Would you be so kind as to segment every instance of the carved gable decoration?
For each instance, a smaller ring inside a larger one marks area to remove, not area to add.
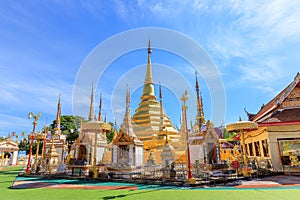
[[[4,141],[0,142],[0,151],[17,151],[19,150],[18,145],[18,144],[12,141],[8,140],[9,141]]]
[[[218,139],[218,134],[216,132],[212,123],[207,123],[207,131],[205,137],[204,136],[204,141],[210,140],[210,141],[214,140],[217,141]]]
[[[300,105],[300,87],[298,86],[294,88],[290,93],[282,104],[283,109],[284,108],[295,107],[299,107]]]
[[[134,138],[126,134],[121,130],[120,131],[120,132],[117,136],[113,141],[113,144],[122,143],[126,142],[127,143],[132,143],[134,142]]]
[[[300,73],[298,72],[296,76],[292,82],[274,98],[268,103],[265,105],[263,105],[256,115],[251,118],[251,121],[258,122],[260,122],[259,123],[264,121],[271,116],[271,114],[279,109],[279,110],[284,109],[288,109],[298,107],[300,106]]]

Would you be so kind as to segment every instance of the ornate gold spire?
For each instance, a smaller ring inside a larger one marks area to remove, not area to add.
[[[61,110],[61,105],[60,100],[61,94],[59,93],[58,103],[57,110],[56,121],[55,126],[55,130],[60,130],[60,124]]]
[[[121,124],[121,129],[122,131],[130,136],[137,138],[137,137],[133,130],[131,122],[130,111],[130,90],[127,84],[126,95],[126,108],[124,116],[122,126]]]
[[[162,102],[162,90],[160,82],[159,84],[159,91],[160,105],[160,131],[164,131],[162,130],[164,126],[164,119],[163,121],[164,117]]]
[[[146,75],[144,83],[143,94],[141,98],[142,99],[148,98],[150,97],[156,99],[154,95],[154,89],[152,75],[152,68],[150,54],[152,53],[150,40],[149,39],[148,46],[148,60],[146,72]]]
[[[130,92],[127,84],[126,93],[126,108],[123,121],[123,127],[124,125],[127,129],[129,128],[130,118]]]
[[[201,125],[205,123],[204,112],[202,100],[202,97],[200,93],[198,81],[197,71],[195,71],[196,80],[196,84],[195,88],[196,87],[197,103],[197,111],[196,122],[198,126],[199,130],[200,132],[201,130]]]
[[[100,97],[99,106],[98,119],[96,120],[101,121],[102,121],[102,93],[100,93]]]
[[[90,101],[90,105],[89,116],[88,117],[89,121],[95,120],[94,119],[94,105],[93,107],[94,99],[94,88],[92,83],[92,88]]]

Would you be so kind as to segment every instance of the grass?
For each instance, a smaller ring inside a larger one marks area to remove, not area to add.
[[[28,200],[26,199],[34,200],[52,200],[60,199],[64,200],[71,199],[77,200],[90,199],[88,200],[97,199],[152,199],[175,199],[197,199],[232,200],[236,199],[253,200],[268,199],[280,200],[287,199],[291,200],[295,199],[299,199],[300,193],[300,189],[258,189],[236,190],[97,190],[75,189],[52,189],[46,188],[24,189],[11,189],[9,188],[22,168],[20,167],[7,167],[0,169],[0,200]]]

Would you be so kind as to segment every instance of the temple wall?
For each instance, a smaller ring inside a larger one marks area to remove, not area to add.
[[[269,137],[271,155],[273,167],[276,171],[283,171],[284,167],[282,161],[282,149],[280,149],[280,145],[281,141],[285,140],[289,140],[300,139],[300,125],[287,125],[283,126],[272,126],[268,127]]]
[[[284,167],[282,163],[282,150],[280,146],[282,141],[287,141],[291,140],[293,141],[298,138],[299,141],[300,137],[300,125],[280,125],[276,126],[260,127],[258,130],[252,131],[245,133],[245,142],[247,150],[247,154],[251,159],[256,158],[258,161],[263,160],[271,160],[271,166],[274,171],[278,171],[280,172],[284,171]],[[263,147],[262,141],[267,141],[268,149],[268,156],[266,156],[264,152]],[[258,152],[255,148],[255,143],[260,145],[259,146]],[[250,152],[250,145],[252,145],[252,155]]]
[[[140,147],[136,146],[135,149],[135,166],[139,166],[143,165],[143,158],[144,160],[143,155],[143,151],[144,153],[143,147]]]
[[[195,163],[196,160],[199,160],[200,163],[204,163],[204,155],[203,146],[202,144],[199,144],[195,145],[190,145],[190,159],[191,163]]]

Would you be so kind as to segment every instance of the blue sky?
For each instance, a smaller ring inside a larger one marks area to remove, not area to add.
[[[166,28],[183,34],[198,43],[209,56],[216,67],[224,85],[226,97],[225,102],[226,108],[225,124],[236,121],[240,115],[245,120],[244,106],[250,112],[255,113],[288,84],[292,81],[299,69],[300,37],[300,5],[297,1],[289,0],[255,1],[256,0],[212,1],[189,0],[155,1],[138,0],[128,1],[115,0],[107,1],[86,0],[46,1],[29,0],[25,1],[18,0],[14,1],[4,0],[0,4],[0,135],[6,135],[11,131],[29,133],[32,128],[32,120],[28,120],[27,116],[30,111],[36,113],[41,112],[42,116],[38,123],[38,131],[46,123],[50,124],[55,118],[58,94],[62,94],[62,114],[73,114],[73,89],[79,72],[88,56],[102,43],[117,34],[134,29],[148,27]],[[96,105],[101,91],[103,95],[103,114],[106,113],[108,122],[116,120],[120,124],[123,116],[125,100],[125,84],[132,88],[132,98],[131,109],[132,115],[138,104],[147,60],[147,49],[138,49],[119,56],[107,69],[95,85]],[[174,86],[169,85],[182,77],[189,85],[190,94],[188,120],[193,122],[195,105],[192,92],[195,82],[193,66],[180,57],[169,52],[154,48],[152,55],[154,82],[162,81],[164,109],[175,125],[180,126],[180,100],[174,92]],[[212,107],[211,92],[200,70],[199,77],[206,118],[210,120]],[[87,108],[89,103],[89,95],[79,97],[81,103]],[[86,117],[89,109],[82,109],[79,114]],[[178,84],[178,90],[185,91],[184,84]],[[123,45],[135,44],[135,39],[128,41]],[[161,69],[167,72],[168,76],[161,76]],[[159,45],[158,41],[152,40],[153,44]],[[149,42],[145,38],[145,48]],[[89,94],[91,86],[85,90]],[[150,34],[144,37],[152,38]]]

